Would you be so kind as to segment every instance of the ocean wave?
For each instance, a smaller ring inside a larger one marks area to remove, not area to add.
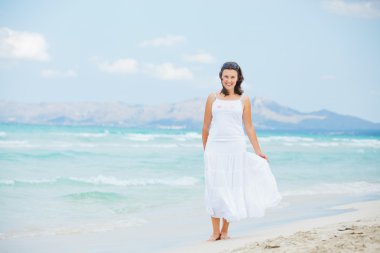
[[[202,137],[202,135],[198,133],[194,132],[190,132],[180,135],[173,135],[173,139],[174,138],[177,140],[183,141],[192,140],[201,139]]]
[[[329,194],[352,194],[357,195],[376,194],[380,194],[380,183],[372,183],[364,181],[358,181],[356,182],[332,183],[326,183],[318,184],[307,187],[303,187],[302,189],[286,190],[281,193],[285,196],[311,195]]]
[[[101,138],[106,137],[111,133],[107,130],[104,130],[104,131],[100,133],[92,132],[84,132],[74,133],[76,132],[71,133],[67,132],[61,133],[52,133],[56,135],[67,136],[81,137],[88,138]]]
[[[27,227],[19,230],[1,233],[0,234],[0,240],[15,239],[15,238],[32,237],[46,236],[57,235],[70,235],[74,234],[97,233],[102,232],[109,231],[122,228],[134,227],[142,225],[148,222],[147,220],[139,218],[131,218],[125,219],[117,220],[109,222],[95,222],[91,223],[89,222],[80,224],[64,226],[59,226],[48,228],[39,228],[34,226],[29,228]]]
[[[372,148],[379,149],[380,147],[380,141],[378,140],[356,140],[354,139],[350,141],[340,141],[342,142],[335,141],[315,142],[310,143],[300,142],[296,143],[294,142],[290,143],[288,142],[284,142],[283,145],[288,146],[296,146],[317,147],[334,147],[363,148]]]
[[[61,185],[70,184],[83,184],[98,185],[121,186],[135,186],[158,185],[181,186],[189,186],[196,185],[199,181],[198,179],[193,177],[187,176],[176,178],[148,178],[126,179],[120,179],[112,176],[108,176],[98,175],[98,176],[86,178],[68,177],[69,178],[62,177],[51,179],[4,179],[0,180],[0,186],[34,186],[39,185],[41,186],[55,184],[63,184]]]
[[[180,134],[149,134],[133,133],[127,134],[125,138],[129,140],[136,141],[145,141],[143,142],[159,139],[173,139],[179,141],[185,141],[197,139],[201,139],[201,134],[194,132],[186,132],[188,133]]]
[[[279,143],[285,146],[295,146],[318,147],[341,147],[370,148],[380,148],[380,139],[370,139],[348,138],[338,138],[324,139],[304,137],[290,136],[271,136],[269,137],[261,137],[259,141],[268,142],[274,142]]]
[[[159,125],[158,128],[161,129],[168,129],[175,130],[184,129],[187,127],[184,125],[168,125],[170,126],[164,125]]]
[[[83,192],[67,194],[60,197],[67,200],[76,201],[98,201],[105,202],[103,201],[109,202],[118,201],[126,199],[124,195],[113,192],[88,191],[90,192]]]
[[[156,135],[150,134],[128,134],[126,138],[133,141],[150,141],[155,139],[156,137]]]
[[[268,137],[260,137],[260,141],[269,142],[273,141],[277,141],[288,142],[297,143],[301,141],[308,142],[313,142],[316,140],[313,138],[307,137],[289,136],[270,136]]]
[[[0,140],[0,148],[36,148],[40,147],[40,145],[32,144],[29,141],[25,140]]]
[[[0,182],[0,186],[4,186],[23,185],[33,185],[40,184],[38,185],[48,184],[52,184],[58,181],[56,180],[58,179],[22,179],[18,180],[6,179],[1,179]]]
[[[193,177],[186,176],[178,178],[164,178],[162,179],[156,178],[128,179],[123,180],[110,176],[99,175],[91,178],[79,178],[71,177],[70,180],[85,183],[99,185],[104,185],[127,186],[136,186],[155,185],[160,184],[164,185],[183,186],[188,186],[195,185],[199,180]]]
[[[139,148],[143,147],[144,148],[177,148],[181,145],[175,144],[177,143],[173,143],[171,144],[135,144],[127,145],[130,147]]]
[[[335,147],[340,146],[340,143],[334,142],[330,142],[330,141],[328,142],[320,142],[304,143],[300,142],[296,143],[292,142],[293,143],[284,142],[283,145],[286,146],[298,146],[315,147]]]
[[[203,146],[201,142],[187,142],[183,141],[179,142],[168,141],[152,142],[136,141],[138,142],[122,142],[118,143],[112,142],[95,143],[65,142],[55,142],[40,144],[41,145],[29,144],[25,145],[20,143],[8,143],[3,147],[9,148],[26,149],[41,150],[41,152],[45,152],[46,156],[65,156],[69,155],[69,156],[78,154],[81,155],[87,154],[90,155],[96,154],[92,152],[100,153],[99,152],[106,154],[105,150],[108,152],[110,148],[130,148],[128,147],[137,148],[175,148],[184,147],[186,148],[195,147],[199,148]],[[32,154],[32,153],[25,156],[44,156],[44,154]],[[1,149],[1,143],[0,146]]]
[[[77,134],[78,136],[88,138],[100,138],[105,137],[109,134],[105,133],[81,133]]]
[[[54,149],[58,148],[59,149],[80,148],[94,148],[98,146],[94,144],[75,142],[50,142],[35,144],[31,144],[29,141],[25,140],[19,140],[1,141],[0,139],[0,148],[13,148],[34,149]]]
[[[6,132],[0,132],[0,137],[4,137],[8,135],[7,134]]]
[[[363,139],[345,138],[333,138],[333,140],[338,141],[339,141],[344,145],[354,147],[365,147],[376,148],[380,148],[380,140],[378,139]]]

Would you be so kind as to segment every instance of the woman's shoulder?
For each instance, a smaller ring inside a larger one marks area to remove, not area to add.
[[[216,94],[215,92],[211,92],[211,94],[210,92],[206,100],[206,106],[211,106],[216,99]]]
[[[245,94],[244,92],[241,96],[241,100],[246,101],[248,100],[249,102],[250,98],[249,95]]]
[[[211,100],[211,101],[215,100],[217,96],[217,92],[210,92],[207,98],[207,100]]]
[[[211,97],[216,97],[217,93],[218,92],[210,92],[208,96]]]

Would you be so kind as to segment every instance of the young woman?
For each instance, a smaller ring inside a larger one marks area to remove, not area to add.
[[[221,239],[229,239],[228,233],[229,223],[250,217],[264,217],[266,208],[275,206],[281,201],[282,197],[278,191],[276,182],[269,165],[267,156],[261,151],[252,122],[250,97],[244,95],[241,86],[244,79],[240,66],[234,62],[227,62],[222,65],[219,75],[223,88],[218,92],[212,93],[208,96],[205,108],[204,121],[202,132],[202,137],[204,152],[205,180],[205,203],[207,212],[211,216],[213,232],[208,241],[215,241]],[[243,125],[250,142],[256,154],[246,151],[246,143]],[[220,219],[224,221],[220,230]]]

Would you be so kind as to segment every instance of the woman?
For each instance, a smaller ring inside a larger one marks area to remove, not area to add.
[[[250,98],[244,94],[241,85],[244,79],[240,66],[234,62],[226,62],[222,67],[219,74],[222,86],[221,91],[209,95],[206,102],[202,135],[204,154],[205,176],[205,203],[207,212],[211,215],[213,232],[208,241],[215,241],[221,239],[229,239],[228,233],[229,223],[235,221],[250,217],[261,217],[265,215],[265,209],[276,205],[281,201],[282,197],[278,191],[276,182],[269,165],[268,158],[261,150],[252,123]],[[246,151],[246,145],[243,124],[247,135],[256,154]],[[220,219],[224,220],[220,231]]]

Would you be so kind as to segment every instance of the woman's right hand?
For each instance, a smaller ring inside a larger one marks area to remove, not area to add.
[[[260,152],[258,153],[257,154],[257,155],[267,160],[268,162],[269,160],[269,158],[264,154]]]

